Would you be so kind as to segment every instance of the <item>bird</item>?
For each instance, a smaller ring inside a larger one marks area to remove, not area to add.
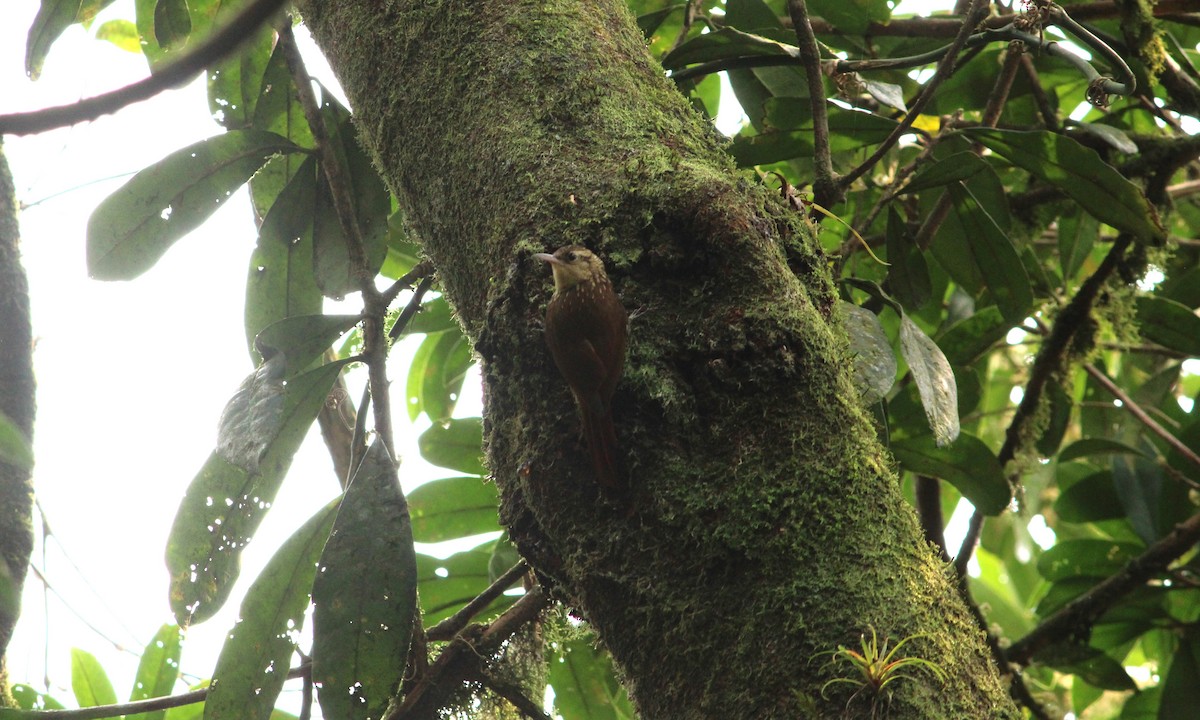
[[[617,464],[617,441],[613,421],[611,401],[623,371],[628,337],[627,314],[614,290],[600,258],[582,245],[568,245],[557,249],[553,254],[537,253],[532,257],[547,263],[551,267],[555,289],[545,313],[545,339],[554,362],[572,392],[580,415],[583,432],[592,458],[598,484],[605,491],[618,494],[625,488]]]

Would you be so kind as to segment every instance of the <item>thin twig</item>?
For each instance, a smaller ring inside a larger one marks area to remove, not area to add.
[[[205,701],[211,688],[202,688],[184,693],[116,704],[87,707],[86,708],[27,711],[22,717],[44,720],[90,720],[166,710]],[[306,662],[288,672],[287,678],[292,679],[309,677],[311,665]]]
[[[1085,364],[1084,369],[1090,375],[1103,387],[1122,403],[1123,408],[1127,410],[1153,433],[1159,437],[1184,458],[1200,468],[1200,457],[1173,434],[1148,415],[1145,410],[1101,371],[1091,364]]]
[[[393,339],[397,338],[404,332],[412,318],[420,310],[422,299],[433,284],[434,277],[431,273],[423,278],[405,307],[400,314],[389,332],[389,337]]]
[[[453,615],[429,628],[426,633],[428,638],[432,641],[449,640],[459,633],[479,613],[525,575],[529,568],[528,564],[523,559],[496,579],[492,584]]]
[[[231,21],[222,27],[191,51],[156,71],[149,77],[113,91],[81,100],[72,104],[41,109],[34,111],[0,115],[0,135],[10,134],[21,135],[41,132],[96,119],[103,115],[114,113],[131,104],[149,99],[165,90],[186,85],[207,67],[232,53],[247,38],[283,5],[282,0],[255,0],[249,4]]]
[[[385,716],[387,720],[432,716],[433,711],[440,706],[441,698],[456,691],[458,684],[469,678],[478,677],[482,663],[519,629],[536,618],[551,603],[541,587],[534,587],[497,619],[486,627],[469,626],[445,647],[426,672],[409,689],[399,706],[393,706]]]
[[[814,162],[815,177],[813,182],[814,200],[817,205],[829,208],[841,203],[845,195],[845,187],[837,183],[832,165],[824,83],[821,65],[820,51],[810,23],[805,0],[788,0],[788,11],[792,20],[798,44],[800,61],[807,81],[813,126]]]
[[[514,683],[483,673],[483,683],[498,695],[508,701],[521,713],[532,720],[551,720],[550,716],[545,713],[532,699],[527,696],[523,688]]]
[[[963,20],[958,34],[938,64],[934,74],[924,85],[902,120],[866,161],[840,179],[840,185],[846,189],[856,180],[876,165],[910,128],[912,124],[924,109],[941,83],[953,73],[959,53],[970,37],[974,28],[988,13],[989,0],[972,0],[971,11]]]
[[[432,263],[427,260],[421,260],[410,271],[396,281],[387,289],[381,293],[381,300],[389,306],[403,290],[410,289],[413,282],[433,274],[434,270]]]

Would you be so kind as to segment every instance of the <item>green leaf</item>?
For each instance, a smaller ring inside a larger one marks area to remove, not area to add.
[[[1138,556],[1144,549],[1143,545],[1105,540],[1083,539],[1062,540],[1046,551],[1038,558],[1037,565],[1039,572],[1043,577],[1052,582],[1078,577],[1105,578],[1124,568],[1128,562]]]
[[[456,404],[466,373],[472,361],[469,343],[457,326],[454,330],[428,335],[417,349],[410,366],[406,389],[409,418],[414,420],[424,411],[434,423],[450,418]]]
[[[286,367],[282,372],[282,378],[288,378],[308,368],[330,348],[334,342],[357,324],[361,318],[356,315],[328,315],[317,314],[287,317],[271,324],[260,332],[254,342],[262,358],[269,359],[280,353],[285,359]]]
[[[9,463],[25,470],[32,469],[34,462],[33,451],[25,434],[0,410],[0,461]]]
[[[1048,405],[1048,423],[1045,429],[1036,440],[1035,444],[1039,454],[1043,457],[1053,457],[1057,451],[1069,427],[1074,405],[1071,397],[1059,382],[1050,382],[1046,389],[1046,401]]]
[[[973,363],[1004,338],[1014,324],[1004,318],[996,306],[988,306],[968,317],[958,321],[945,330],[939,338],[938,343],[949,361],[954,365],[969,365]]]
[[[414,538],[419,542],[433,543],[501,530],[498,520],[499,495],[495,485],[478,477],[473,476],[434,480],[421,485],[409,495],[409,510],[412,520]]]
[[[452,615],[488,587],[492,581],[490,569],[492,551],[490,543],[484,546],[455,554],[443,559],[417,554],[418,581],[418,592],[425,624],[430,626]],[[485,621],[516,601],[513,596],[501,595],[476,620]]]
[[[550,663],[549,681],[555,692],[555,710],[567,719],[608,720],[632,720],[637,717],[622,687],[616,679],[612,661],[606,652],[595,648],[595,639],[590,636],[571,640],[563,644],[561,656]]]
[[[126,280],[134,278],[153,266],[174,242],[199,226],[273,155],[299,150],[293,144],[278,135],[252,130],[228,132],[179,150],[138,173],[121,188],[100,203],[89,220],[87,232],[87,259],[90,276],[102,280]]]
[[[969,150],[954,153],[927,166],[917,173],[914,177],[903,189],[903,193],[913,193],[931,188],[944,186],[959,181],[965,181],[982,171],[987,169],[987,163],[975,153]]]
[[[1125,454],[1144,455],[1141,451],[1122,442],[1105,438],[1092,437],[1094,438],[1085,438],[1075,442],[1063,449],[1058,458],[1060,463],[1068,462],[1079,458],[1115,454]]]
[[[886,235],[886,246],[889,265],[888,272],[888,288],[907,310],[915,312],[927,302],[932,292],[932,282],[924,255],[916,245],[907,230],[903,219],[893,205],[889,205]]]
[[[206,720],[252,720],[269,718],[278,695],[286,679],[295,647],[295,637],[302,629],[318,562],[337,513],[338,501],[333,501],[319,511],[291,536],[275,554],[248,590],[241,606],[238,620],[230,631],[218,658],[204,710]]]
[[[959,181],[950,185],[948,189],[953,199],[956,214],[970,240],[967,246],[992,298],[1007,321],[1014,323],[1022,322],[1028,314],[1033,303],[1033,293],[1027,273],[1019,255],[1009,239],[966,186]]]
[[[418,445],[422,456],[432,464],[469,474],[483,476],[487,473],[481,461],[482,455],[482,418],[453,419],[435,424],[419,436]]]
[[[401,490],[394,463],[383,442],[377,439],[367,452],[343,498],[313,586],[313,680],[320,689],[318,696],[324,716],[343,719],[381,717],[403,677],[417,611],[417,572],[411,523],[405,498]]]
[[[316,314],[321,312],[323,299],[313,274],[313,235],[314,221],[312,210],[315,201],[317,163],[310,155],[275,199],[260,228],[258,242],[250,260],[246,289],[245,326],[252,359],[257,363],[263,360],[254,342],[258,334],[271,324],[291,316]],[[274,159],[270,165],[289,156]]]
[[[1095,687],[1121,692],[1135,690],[1137,686],[1120,664],[1100,651],[1085,645],[1061,643],[1038,653],[1037,658],[1039,662],[1065,673],[1077,675]]]
[[[1055,186],[1077,202],[1084,210],[1117,229],[1131,234],[1144,242],[1159,244],[1165,239],[1165,233],[1155,209],[1138,187],[1101,159],[1096,152],[1063,135],[1047,131],[1012,131],[980,128],[963,131],[971,138],[1042,180]]]
[[[773,40],[767,37],[750,33],[731,27],[724,27],[698,36],[687,41],[661,59],[663,67],[669,70],[677,70],[692,64],[744,57],[784,57],[799,58],[798,50],[795,46]]]
[[[1177,302],[1158,297],[1137,297],[1136,302],[1137,320],[1142,334],[1148,339],[1164,347],[1193,357],[1200,356],[1200,317],[1196,316],[1190,308]]]
[[[434,299],[423,303],[418,311],[408,322],[400,336],[406,336],[412,334],[430,334],[451,331],[458,331],[461,335],[461,329],[454,317],[448,302],[444,296],[440,296]]]
[[[109,42],[123,51],[134,53],[141,53],[140,39],[135,26],[132,22],[122,19],[113,19],[105,22],[98,27],[95,35],[96,39]]]
[[[274,133],[287,138],[300,147],[312,148],[315,144],[288,69],[283,45],[277,44],[264,69],[257,99],[253,106],[254,112],[252,126],[256,129]],[[259,217],[265,216],[285,186],[300,168],[307,166],[312,190],[308,191],[315,194],[316,172],[315,156],[299,156],[288,154],[274,157],[250,181],[252,202]],[[296,204],[292,210],[297,213],[302,209],[309,217],[314,203],[311,196],[305,204]]]
[[[14,684],[11,689],[11,693],[17,704],[21,710],[39,710],[66,709],[63,704],[48,694],[43,693],[28,685],[22,684]],[[6,720],[11,716],[13,720],[18,720],[29,717],[22,714],[13,713],[10,711],[0,710],[0,717]]]
[[[900,330],[901,351],[916,384],[936,445],[942,447],[950,444],[960,435],[960,425],[958,411],[957,385],[949,364],[939,347],[905,315],[901,314]]]
[[[28,33],[25,60],[25,71],[32,81],[38,79],[51,46],[55,42],[65,29],[75,22],[82,5],[82,0],[42,0],[41,4]]]
[[[1192,626],[1182,633],[1182,637],[1171,659],[1170,667],[1162,684],[1162,697],[1157,718],[1186,718],[1194,715],[1196,708],[1200,707],[1200,682],[1196,682],[1200,675],[1200,634]]]
[[[99,661],[92,654],[77,648],[71,648],[71,672],[72,690],[80,708],[116,704],[117,698],[111,682]]]
[[[765,103],[766,113],[764,121],[768,126],[762,133],[748,137],[741,135],[735,138],[729,149],[739,166],[746,167],[771,163],[798,157],[811,157],[814,152],[811,116],[807,99],[785,97],[768,99]],[[832,152],[846,152],[882,142],[896,125],[895,121],[868,113],[843,110],[830,104],[827,122],[830,133],[830,147]]]
[[[143,651],[130,697],[131,702],[170,695],[179,677],[180,670],[179,663],[182,647],[182,633],[178,625],[166,624],[161,627],[153,639]],[[155,711],[126,716],[126,720],[164,720],[165,710]]]
[[[982,441],[963,432],[953,444],[939,448],[931,435],[893,441],[890,448],[903,469],[943,479],[955,486],[978,510],[986,515],[997,515],[1006,508],[1011,498],[1011,491],[995,455]]]
[[[248,397],[270,397],[269,406],[252,412],[253,402],[240,403],[236,411],[244,416],[226,423],[227,432],[242,426],[251,435],[239,442],[231,437],[225,449],[230,459],[215,451],[189,486],[176,515],[167,543],[167,565],[171,576],[170,603],[179,623],[200,622],[212,616],[226,600],[239,573],[240,556],[271,505],[295,453],[316,416],[345,361],[337,361],[290,379],[282,392],[282,404],[278,406],[274,391],[248,385]],[[261,385],[281,382],[273,369],[258,380],[248,379]]]
[[[275,42],[275,32],[268,22],[248,35],[237,52],[207,68],[206,73],[209,107],[213,118],[227,129],[241,129],[251,127],[256,116],[255,106],[259,97],[264,76]]]
[[[844,326],[848,336],[853,357],[853,370],[855,383],[864,404],[873,404],[885,397],[895,382],[897,363],[889,341],[877,315],[869,310],[844,301],[837,303],[842,311]]]
[[[331,132],[330,144],[341,157],[341,166],[350,185],[349,192],[361,237],[367,273],[372,276],[378,272],[387,254],[387,220],[391,211],[390,196],[369,158],[358,143],[355,127],[347,114],[330,103],[323,110],[327,129]],[[317,284],[325,295],[340,300],[345,294],[359,289],[359,280],[352,269],[350,241],[343,232],[335,207],[332,193],[323,171],[319,177],[314,210],[314,274]]]
[[[154,7],[154,37],[159,46],[165,50],[171,50],[177,45],[187,42],[192,30],[192,22],[187,0],[156,0]]]
[[[810,12],[828,21],[838,29],[851,34],[861,34],[866,32],[870,22],[885,24],[891,17],[891,9],[887,0],[809,0]]]
[[[1113,485],[1113,478],[1111,472],[1103,471],[1088,476],[1063,491],[1054,504],[1055,511],[1062,521],[1079,523],[1096,522],[1124,517],[1125,511]]]
[[[1064,279],[1073,278],[1086,260],[1099,237],[1099,220],[1089,214],[1068,211],[1058,218],[1058,239],[1059,261]]]

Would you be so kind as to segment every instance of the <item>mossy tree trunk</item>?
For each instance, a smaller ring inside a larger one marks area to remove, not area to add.
[[[28,285],[20,260],[16,197],[7,161],[0,145],[0,411],[27,441],[31,441],[35,410],[35,389],[32,365],[32,337]],[[34,542],[32,527],[33,492],[30,469],[0,460],[0,708],[9,705],[11,700],[5,655],[19,615],[21,594]]]
[[[826,680],[855,673],[820,654],[857,641],[870,627],[893,638],[924,634],[905,648],[947,670],[945,685],[928,675],[895,684],[887,718],[1017,718],[972,620],[951,586],[953,573],[929,551],[849,378],[849,356],[825,259],[805,222],[770,191],[747,182],[722,151],[722,141],[662,77],[623,2],[342,0],[304,3],[304,16],[348,93],[360,130],[405,210],[484,364],[486,455],[504,501],[500,512],[516,543],[562,600],[586,617],[611,651],[644,718],[789,718],[859,716],[872,700],[842,684],[820,693]],[[621,454],[633,488],[632,512],[602,500],[580,441],[574,406],[545,349],[540,322],[551,287],[546,269],[528,256],[571,242],[599,249],[632,320],[628,363],[614,402]]]

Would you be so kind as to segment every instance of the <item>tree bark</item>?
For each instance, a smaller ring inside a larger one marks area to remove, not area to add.
[[[623,2],[458,0],[441,2],[305,2],[304,16],[349,96],[362,137],[398,197],[482,361],[486,389],[485,436],[489,466],[502,494],[501,515],[514,540],[554,594],[590,621],[613,656],[644,719],[861,717],[873,698],[846,684],[822,688],[832,678],[857,676],[852,667],[829,662],[839,644],[857,648],[862,633],[899,638],[918,635],[904,650],[946,670],[945,685],[920,671],[890,687],[889,718],[1018,718],[975,626],[953,587],[953,572],[929,550],[849,378],[850,360],[825,257],[805,220],[766,188],[747,182],[723,152],[721,138],[663,77]],[[633,489],[630,509],[600,497],[569,393],[545,350],[540,323],[551,288],[547,271],[529,255],[574,242],[598,250],[632,319],[628,362],[613,404],[621,455]]]
[[[35,387],[32,366],[32,338],[28,287],[19,252],[19,231],[14,187],[3,149],[0,144],[0,410],[31,443],[35,410]],[[0,707],[11,704],[5,654],[19,615],[21,594],[33,546],[32,515],[33,494],[31,473],[28,469],[0,460]]]

